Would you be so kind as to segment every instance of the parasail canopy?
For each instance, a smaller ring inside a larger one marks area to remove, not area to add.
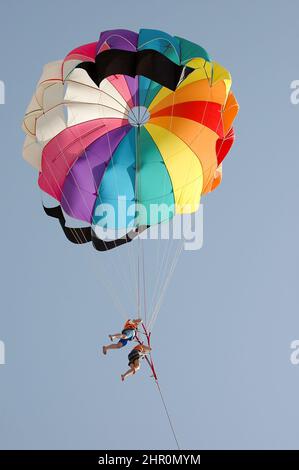
[[[222,180],[222,163],[234,141],[233,121],[238,111],[238,104],[231,90],[231,77],[228,71],[212,60],[202,47],[187,40],[158,30],[141,29],[139,33],[118,29],[101,33],[98,41],[75,48],[64,59],[46,65],[25,115],[23,125],[26,136],[24,147],[24,158],[39,171],[38,183],[41,189],[59,202],[58,207],[45,209],[48,215],[58,218],[67,237],[74,243],[93,241],[95,248],[102,250],[113,248],[132,240],[141,231],[148,227],[171,219],[176,214],[194,213],[198,209],[201,196],[215,189]],[[65,214],[88,224],[85,228],[69,230],[65,223]],[[109,232],[112,242],[103,241],[103,229]]]

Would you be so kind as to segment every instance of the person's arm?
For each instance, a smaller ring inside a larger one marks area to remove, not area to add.
[[[132,321],[138,325],[140,323],[142,323],[142,319],[135,319]]]

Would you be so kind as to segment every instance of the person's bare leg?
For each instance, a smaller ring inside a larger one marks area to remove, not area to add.
[[[127,377],[128,377],[134,374],[135,374],[135,370],[134,367],[131,367],[128,371],[123,374],[121,374],[121,378],[123,382]]]
[[[135,363],[130,365],[130,369],[124,374],[121,375],[122,382],[123,381],[128,377],[135,374],[140,368],[139,360],[137,360],[133,362]]]
[[[105,346],[103,346],[103,354],[106,355],[108,350],[115,349],[119,349],[123,347],[123,344],[119,342],[117,343],[112,344]]]
[[[121,333],[115,333],[117,334],[109,335],[110,340],[113,341],[116,339],[125,339],[126,337],[127,336]]]

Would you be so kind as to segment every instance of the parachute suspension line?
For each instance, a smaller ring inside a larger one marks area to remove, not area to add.
[[[148,358],[147,355],[144,356],[148,364],[148,365],[152,372],[152,376],[155,382],[165,411],[169,424],[171,430],[178,450],[181,450],[179,443],[169,411],[166,404],[165,398],[164,398],[156,372],[154,364],[151,353],[150,353]],[[151,333],[146,327],[143,323],[142,325],[143,329],[143,332],[138,331],[136,335],[136,340],[137,340],[139,344],[143,344],[143,342],[141,342],[139,338],[138,333],[142,333],[146,338],[148,347],[151,347]]]
[[[147,301],[146,288],[145,269],[145,261],[144,250],[144,246],[142,242],[142,268],[143,286],[143,300],[144,318],[145,324],[147,324]]]
[[[114,181],[117,189],[117,194],[120,194],[119,186],[118,182],[118,178],[116,177],[115,166],[114,162],[112,149],[110,139],[109,130],[106,135],[107,135],[109,148],[110,157],[110,161],[112,165]],[[126,272],[120,272],[120,277],[123,284],[126,292],[130,293],[131,287],[132,286],[128,285],[127,280],[128,270],[124,271]],[[118,268],[115,272],[119,272],[119,266],[123,266],[123,263],[118,263]],[[129,266],[130,267],[130,263],[127,263]],[[101,105],[103,105],[103,102],[101,102]],[[130,255],[130,252],[127,254]],[[101,96],[100,99],[101,101]],[[130,294],[129,297],[130,299]]]
[[[106,270],[108,268],[106,265],[106,269],[102,269],[103,275],[98,277],[106,290],[113,301],[114,305],[118,304],[118,308],[123,318],[128,318],[128,313],[123,305],[123,300],[122,302],[121,296],[109,281],[108,277],[111,279],[111,276],[108,276]],[[117,256],[117,254],[113,254],[110,258],[109,265],[109,270],[112,271],[112,276],[116,275],[123,286],[124,291],[129,292],[128,286],[125,285],[126,281],[126,276],[123,275],[119,270],[120,263],[117,263],[117,267],[114,262],[114,255]],[[94,183],[95,189],[98,193],[98,191],[95,178],[88,158],[86,149],[83,144],[80,135],[79,139],[90,173]],[[110,161],[112,161],[112,165],[114,178],[117,189],[118,189],[118,183],[115,177],[114,165],[113,158],[113,154],[110,141],[109,130],[106,135],[109,148],[110,157]],[[97,268],[103,264],[101,263],[97,263]],[[104,246],[107,247],[104,239]],[[75,179],[74,175],[72,179]],[[105,278],[106,282],[103,282]],[[74,115],[74,111],[72,110],[72,111]],[[97,195],[100,197],[100,194]],[[100,98],[101,101],[101,95]]]
[[[117,292],[117,289],[111,285],[109,289],[104,281],[105,278],[108,284],[107,273],[108,272],[104,271],[103,276],[99,276],[100,281],[109,294],[113,300],[114,306],[117,300],[118,306],[117,310],[125,313],[121,316],[128,318],[128,314],[125,309],[122,305],[121,299]],[[57,137],[54,137],[55,141],[67,167],[69,170],[69,172],[72,176],[84,205],[88,208],[85,198],[77,181],[76,177],[73,173],[72,169],[66,159],[64,153],[63,149],[60,145]],[[91,176],[93,178],[95,189],[97,190],[95,178],[87,155],[86,149],[83,144],[81,136],[78,138],[82,148],[82,151],[86,159]],[[110,259],[109,267],[111,265],[113,273],[119,273],[119,269],[114,264],[113,259]],[[109,131],[107,135],[110,152],[110,156],[112,160],[112,151],[110,143]],[[124,284],[125,276],[119,276],[122,284]],[[52,176],[56,179],[54,180],[58,186],[58,183],[55,176],[50,168]],[[75,119],[76,115],[73,109],[70,111]],[[72,213],[69,203],[64,195],[65,198],[70,211]],[[103,240],[105,247],[106,245],[105,240]],[[76,137],[74,134],[74,138]]]
[[[157,260],[157,273],[151,300],[151,305],[150,309],[151,315],[152,318],[152,313],[157,302],[156,298],[157,299],[162,288],[166,276],[167,270],[167,264],[168,254],[171,253],[172,240],[168,240],[168,242],[165,248]],[[160,252],[160,247],[163,243],[163,240],[157,240],[158,248],[157,252]]]
[[[164,286],[168,274],[170,269],[171,257],[174,251],[175,243],[172,239],[169,239],[165,249],[163,255],[160,268],[158,272],[157,281],[155,288],[155,291],[151,308],[151,317],[152,317],[159,298]]]
[[[170,267],[169,272],[159,298],[153,314],[152,323],[152,329],[154,325],[158,315],[161,308],[162,303],[164,299],[166,291],[174,274],[178,261],[183,249],[183,242],[181,242],[178,247],[173,259],[172,264]]]
[[[138,240],[138,247],[137,266],[137,305],[137,313],[139,320],[141,317],[141,305],[140,286],[140,265],[139,252],[139,248],[140,240]]]
[[[154,304],[151,311],[151,318],[149,326],[151,331],[156,320],[162,304],[165,294],[167,288],[169,284],[175,270],[178,260],[183,248],[183,244],[184,243],[180,242],[178,248],[175,252],[174,256],[172,258],[172,253],[175,248],[175,243],[172,239],[172,243],[168,243],[168,246],[164,253],[163,260],[157,281],[156,288],[158,285],[157,296],[157,301],[156,298],[156,290],[155,293]],[[176,98],[176,90],[172,97],[172,105],[170,118],[168,130],[171,131],[173,119],[173,114]],[[190,172],[191,168],[189,170],[186,174],[185,178],[185,182],[186,182]],[[162,279],[162,283],[160,285],[160,279]]]
[[[140,166],[140,151],[139,147],[140,139],[140,128],[138,125],[135,132],[135,144],[136,158],[135,181],[135,203],[137,207],[135,209],[135,220],[137,215],[136,227],[139,228],[140,222],[139,202],[140,198],[139,178]],[[142,283],[142,260],[141,251],[142,241],[138,235],[137,240],[137,305],[138,319],[142,318],[141,309],[142,311],[142,302],[143,298],[142,293],[143,284]]]
[[[125,263],[118,263],[116,259],[116,266],[114,261],[114,256],[117,257],[117,253],[113,253],[113,257],[110,257],[109,266],[109,270],[112,271],[112,275],[117,277],[119,281],[123,288],[123,290],[129,294],[131,290],[132,282],[127,282],[128,274],[131,275],[132,280],[134,286],[134,279],[133,281],[134,274],[131,268],[131,262],[127,263],[130,269],[123,273],[120,267]],[[96,180],[87,155],[86,149],[83,145],[81,135],[79,139],[90,173],[92,179],[93,179],[95,190],[98,194],[98,196],[101,200],[97,185]],[[112,167],[112,172],[114,180],[118,192],[119,194],[119,188],[118,181],[115,174],[113,155],[110,139],[109,130],[106,134],[108,146],[109,146],[110,160]],[[121,305],[123,304],[123,300],[120,295],[116,289],[112,287],[112,291],[114,291],[114,295],[118,297],[118,304]],[[99,92],[100,103],[103,107],[102,96],[101,89]],[[106,266],[105,272],[102,277],[103,278],[107,277]],[[127,313],[125,315],[127,319],[131,315]],[[130,302],[131,296],[128,294],[129,304]],[[75,117],[73,108],[71,111]],[[103,240],[105,248],[106,246],[105,240]],[[124,311],[127,309],[123,308],[120,310]],[[129,259],[130,257],[130,251],[129,253]],[[74,180],[76,178],[73,176]],[[106,126],[105,121],[104,124]]]
[[[151,318],[149,326],[151,331],[156,320],[162,304],[165,294],[167,288],[169,284],[175,270],[178,260],[183,248],[183,242],[179,243],[178,249],[177,249],[173,258],[172,257],[172,247],[175,247],[175,243],[172,239],[172,244],[169,243],[167,248],[164,254],[163,260],[157,281],[156,287],[159,286],[157,297],[156,301],[156,290],[155,295],[153,309],[151,314]],[[176,98],[176,90],[172,97],[172,105],[170,118],[168,130],[171,131],[173,119],[173,114]],[[190,172],[191,167],[186,174],[185,178],[185,182],[186,182]],[[162,278],[162,282],[160,286],[159,285],[160,281],[160,277]],[[165,270],[163,269],[165,266]],[[163,275],[161,276],[161,272]]]
[[[167,246],[163,253],[162,264],[160,260],[160,255],[158,258],[158,263],[160,264],[154,292],[153,293],[151,309],[151,314],[150,325],[154,324],[153,323],[153,317],[155,313],[155,310],[159,300],[159,294],[163,289],[166,281],[165,278],[167,274],[169,265],[169,259],[172,252],[173,240],[168,240]],[[176,91],[174,91],[172,98],[171,114],[169,123],[168,130],[171,131],[173,119],[173,115],[176,95]],[[151,326],[149,326],[149,327],[151,331]],[[162,243],[162,240],[159,242]],[[162,232],[161,237],[162,239]],[[157,302],[156,300],[157,297]]]
[[[98,271],[99,266],[99,262],[96,267],[94,263],[92,263],[92,267],[93,267],[97,278],[104,288],[108,294],[111,299],[113,304],[116,309],[125,320],[129,318],[129,316],[128,312],[121,301],[120,302],[119,296],[115,295],[116,290],[108,279],[107,272],[102,271],[103,275],[100,275]]]
[[[107,284],[103,281],[106,277],[106,273],[105,272],[104,276],[100,276],[99,278],[104,287],[108,293],[110,295],[116,309],[118,311],[121,313],[123,317],[127,318],[128,316],[120,301],[115,294],[115,289],[112,289],[114,288],[110,286],[110,290],[107,286],[108,282],[108,278],[107,280]],[[52,190],[54,189],[52,184],[49,181],[45,174],[44,175],[44,176],[49,186]],[[51,168],[49,167],[50,170],[54,180],[58,186],[58,182],[54,173],[53,173]],[[65,195],[64,196],[65,200],[69,208],[70,212],[72,212],[68,201]],[[62,150],[58,143],[58,147],[61,153],[63,154]],[[83,230],[81,230],[82,235],[86,240]],[[75,239],[77,237],[76,236],[74,232],[73,231]],[[111,294],[111,290],[113,291]],[[124,316],[123,314],[122,312],[124,312]],[[71,173],[71,168],[70,171]]]
[[[137,281],[138,275],[137,271],[136,258],[136,247],[133,243],[129,243],[126,247],[128,256],[128,262],[130,270],[131,276],[131,290],[133,291],[131,297],[135,300],[133,301],[134,309],[138,308],[137,307],[138,301],[137,302],[138,294],[138,290]]]
[[[183,249],[183,242],[180,242],[177,249],[172,261],[168,274],[166,278],[159,297],[153,311],[150,322],[149,326],[150,330],[152,330],[160,310],[167,288],[171,280],[178,262],[181,253]]]
[[[149,326],[151,330],[156,320],[162,304],[163,299],[165,295],[166,290],[172,277],[180,255],[182,250],[183,246],[179,246],[173,259],[171,259],[172,252],[172,248],[169,242],[167,247],[162,258],[161,268],[157,277],[155,292],[155,298],[158,291],[157,300],[154,304],[153,309],[151,309],[151,320]],[[174,104],[175,106],[176,91],[174,91],[172,99],[172,107],[169,126],[167,130],[171,131],[173,116]],[[190,173],[190,167],[189,170],[186,174],[185,181],[186,181]],[[199,137],[197,134],[192,141]],[[206,110],[205,108],[204,115],[205,117]],[[221,123],[221,117],[218,122]],[[161,285],[160,282],[161,278],[162,280]],[[165,276],[167,272],[169,273]]]
[[[107,291],[110,295],[116,308],[116,310],[122,311],[122,305],[118,298],[112,293],[111,295],[110,289],[104,283],[103,279],[105,279],[105,276],[101,277],[100,276],[101,281],[104,285]],[[49,168],[50,170],[54,180],[58,187],[58,182],[56,177],[51,168],[50,166]],[[44,176],[50,188],[53,190],[53,184],[51,184],[46,176],[46,174],[44,174]],[[65,195],[64,196],[65,200],[69,208],[70,212],[71,213],[72,213],[70,205]],[[58,142],[56,141],[58,145],[59,150],[63,156],[65,160],[65,158],[63,154],[63,151]],[[85,235],[83,230],[81,230],[82,236],[86,239]],[[125,317],[127,316],[127,315],[125,311],[124,309]],[[75,232],[73,232],[74,234],[75,239],[76,237]],[[119,303],[118,307],[117,305],[117,300]],[[73,176],[74,180],[76,179]],[[57,137],[53,138],[56,139],[56,138]],[[114,290],[113,287],[112,290]],[[71,168],[70,171],[71,173]]]

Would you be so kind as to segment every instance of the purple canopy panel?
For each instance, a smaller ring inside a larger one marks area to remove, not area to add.
[[[114,151],[120,142],[131,128],[131,126],[126,126],[110,131],[87,147],[70,170],[64,182],[62,194],[61,205],[67,214],[77,219],[86,221],[90,223],[92,222],[93,207],[97,196],[97,192],[104,174],[106,168],[111,158]]]
[[[98,54],[105,43],[106,43],[110,49],[117,49],[129,51],[136,51],[137,46],[138,42],[138,34],[132,31],[123,29],[117,29],[113,30],[110,30],[102,32],[99,39],[96,50],[96,54]]]
[[[138,106],[139,105],[139,101],[138,99],[139,95],[138,90],[138,76],[134,77],[134,78],[127,75],[124,75],[126,81],[132,97],[132,100],[134,104],[134,106]]]

